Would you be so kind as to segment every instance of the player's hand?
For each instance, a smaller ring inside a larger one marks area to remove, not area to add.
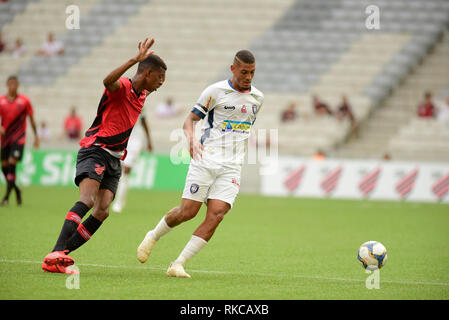
[[[34,144],[33,144],[35,148],[39,148],[40,142],[39,138],[36,137],[34,141]]]
[[[153,37],[149,42],[147,37],[143,43],[140,41],[138,45],[139,52],[134,59],[138,62],[140,62],[144,60],[149,56],[155,52],[153,50],[148,52],[149,48],[153,45],[155,41]]]
[[[190,144],[190,157],[191,155],[192,159],[197,160],[201,159],[202,155],[202,151],[204,150],[204,146],[200,143],[197,141],[191,141]]]
[[[152,152],[153,148],[151,143],[149,143],[147,147],[148,151],[151,152]]]

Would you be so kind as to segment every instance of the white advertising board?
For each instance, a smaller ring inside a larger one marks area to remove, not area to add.
[[[351,199],[398,200],[449,203],[449,163],[400,162],[367,160],[352,160],[338,159],[318,160],[290,157],[279,157],[277,171],[269,175],[261,175],[261,192],[265,195],[308,197],[319,197]]]

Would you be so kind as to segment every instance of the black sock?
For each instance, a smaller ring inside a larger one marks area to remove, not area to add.
[[[16,187],[15,183],[16,175],[16,165],[11,164],[7,166],[4,172],[4,175],[6,171],[7,188],[6,193],[3,200],[8,200],[9,198],[10,192]]]
[[[83,222],[79,225],[76,231],[67,242],[67,246],[66,247],[70,252],[75,250],[81,246],[89,240],[102,224],[102,221],[100,221],[91,215]]]
[[[53,251],[62,251],[66,249],[67,240],[74,234],[77,228],[81,222],[86,213],[91,209],[87,205],[80,201],[78,201],[67,214],[58,239]]]

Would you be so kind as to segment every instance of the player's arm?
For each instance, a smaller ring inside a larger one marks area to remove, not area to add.
[[[185,121],[183,127],[184,133],[187,139],[189,145],[189,149],[190,155],[193,159],[201,158],[202,150],[204,150],[204,146],[199,142],[195,139],[194,131],[196,123],[202,118],[193,112],[190,112]]]
[[[142,116],[141,117],[141,123],[143,127],[148,143],[148,144],[147,148],[150,153],[152,150],[152,145],[150,136],[150,132],[149,127],[146,120],[146,117]]]
[[[37,129],[36,124],[34,118],[34,117],[31,113],[29,116],[30,122],[35,138],[34,143],[34,147],[37,148],[39,147],[40,142],[39,137],[37,133]]]
[[[148,43],[148,38],[146,38],[143,44],[139,41],[138,47],[139,51],[137,55],[115,69],[104,78],[103,83],[106,89],[112,92],[116,91],[120,88],[120,84],[119,79],[127,70],[137,63],[144,60],[150,55],[154,53],[154,51],[148,52],[149,48],[155,43],[153,37]]]

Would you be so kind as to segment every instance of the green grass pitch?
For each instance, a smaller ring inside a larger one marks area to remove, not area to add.
[[[168,278],[165,274],[168,264],[176,258],[205,214],[204,205],[196,218],[177,227],[159,241],[147,263],[142,264],[136,260],[136,249],[146,232],[155,225],[168,210],[180,203],[181,192],[130,190],[127,208],[120,214],[112,213],[92,239],[72,254],[80,271],[79,289],[68,290],[66,286],[68,275],[44,273],[40,268],[42,260],[55,243],[66,213],[78,199],[78,188],[65,188],[26,187],[23,192],[24,206],[16,207],[14,197],[8,207],[0,208],[0,299],[94,299],[235,300],[368,299],[449,299],[449,205],[436,204],[287,198],[266,197],[242,194],[238,196],[233,210],[229,212],[206,247],[186,265],[186,271],[192,275],[191,279]],[[358,246],[368,240],[378,240],[387,247],[388,261],[380,273],[379,289],[367,289],[365,283],[368,276],[356,259]]]

